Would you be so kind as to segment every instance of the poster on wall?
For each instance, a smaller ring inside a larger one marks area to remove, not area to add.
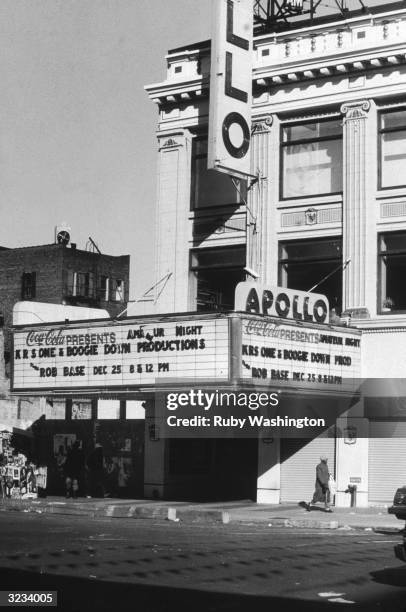
[[[86,401],[82,402],[78,401],[72,401],[72,407],[71,416],[72,420],[86,420],[91,419],[92,413],[92,408],[91,401]]]

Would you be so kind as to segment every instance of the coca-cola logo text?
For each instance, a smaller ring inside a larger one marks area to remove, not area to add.
[[[43,331],[38,332],[33,330],[28,332],[27,336],[26,341],[27,346],[52,346],[63,345],[65,342],[65,338],[62,333],[62,329],[58,330],[52,329],[45,332]]]

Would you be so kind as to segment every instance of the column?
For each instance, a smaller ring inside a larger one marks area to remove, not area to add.
[[[155,312],[164,313],[184,311],[188,311],[189,253],[190,225],[188,217],[190,207],[191,145],[190,135],[186,129],[175,133],[159,136],[158,189],[157,199],[155,241],[156,246],[155,255],[155,283],[163,279],[167,273],[171,275],[155,305]]]
[[[265,115],[254,119],[252,128],[251,149],[251,171],[256,177],[251,184],[248,194],[247,223],[247,267],[258,273],[260,282],[265,282],[264,274],[266,269],[266,246],[268,238],[267,231],[267,217],[269,174],[270,142],[270,136],[273,119],[271,115]]]
[[[281,475],[280,456],[280,438],[263,438],[263,436],[259,436],[258,443],[258,465],[257,488],[257,503],[280,504],[280,479]]]
[[[165,497],[168,439],[161,438],[161,434],[160,421],[156,414],[155,407],[155,399],[148,399],[145,403],[145,422],[144,455],[144,496],[148,499],[162,499]]]
[[[343,104],[340,111],[344,114],[343,131],[343,262],[350,261],[343,271],[343,310],[351,308],[367,307],[368,300],[366,291],[369,265],[368,251],[371,247],[373,236],[370,230],[371,223],[368,214],[368,194],[370,186],[367,175],[367,161],[368,139],[367,129],[368,121],[368,115],[371,105],[367,99],[359,101]]]
[[[337,490],[335,504],[339,507],[350,507],[351,501],[351,495],[347,491],[349,486],[357,485],[357,507],[368,507],[368,471],[369,449],[369,440],[368,435],[369,423],[368,419],[360,417],[353,417],[349,418],[344,416],[337,420],[337,426],[341,433],[337,438],[336,460],[337,468]],[[350,412],[354,412],[353,408]]]

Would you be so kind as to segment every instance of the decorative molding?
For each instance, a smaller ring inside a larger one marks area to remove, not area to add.
[[[402,51],[391,55],[389,50],[387,55],[378,56],[366,58],[362,56],[352,58],[337,60],[331,63],[316,67],[300,64],[299,59],[296,66],[281,64],[278,70],[273,66],[267,70],[263,66],[254,71],[253,79],[256,86],[260,89],[265,89],[274,86],[279,86],[288,83],[290,84],[334,76],[341,76],[346,78],[350,75],[355,75],[364,74],[377,69],[382,70],[406,64],[406,54]],[[319,62],[323,59],[319,57]]]
[[[340,207],[321,209],[318,212],[318,223],[322,224],[327,223],[342,223],[342,207]]]
[[[345,117],[345,121],[351,120],[355,120],[365,118],[367,113],[370,109],[371,105],[369,100],[361,100],[356,102],[345,103],[341,106],[340,111]]]
[[[342,219],[342,211],[341,207],[337,207],[333,208],[319,208],[321,209],[310,208],[305,211],[298,211],[281,214],[281,227],[290,227],[308,225],[314,225],[318,224],[321,225],[331,223],[341,223]]]
[[[283,125],[287,124],[291,122],[297,122],[309,120],[313,120],[316,121],[320,119],[331,118],[340,118],[341,114],[337,111],[333,111],[329,112],[321,113],[319,112],[311,114],[299,115],[289,116],[283,119]]]
[[[306,225],[314,225],[318,223],[318,213],[316,209],[314,208],[310,208],[305,211],[305,219]]]
[[[180,143],[179,143],[172,138],[169,138],[163,143],[162,148],[166,148],[179,146]]]
[[[406,202],[392,202],[390,203],[381,203],[380,208],[380,214],[381,218],[385,218],[404,217],[406,216]]]
[[[263,117],[258,117],[252,120],[252,125],[251,134],[269,132],[271,127],[273,123],[273,115],[268,115]]]
[[[378,111],[383,110],[401,108],[405,108],[406,104],[405,101],[397,101],[389,103],[385,102],[385,103],[379,100],[376,100],[375,103]]]
[[[213,239],[217,237],[221,237],[225,234],[232,234],[245,235],[246,227],[246,220],[245,216],[241,217],[225,217],[220,217],[202,220],[196,220],[193,225],[193,239]]]

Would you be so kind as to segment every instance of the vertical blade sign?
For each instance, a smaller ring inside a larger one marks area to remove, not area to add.
[[[252,89],[252,45],[253,23],[253,0],[213,0],[213,32],[211,56],[208,168],[224,172],[236,177],[244,178],[250,175],[250,136]]]

